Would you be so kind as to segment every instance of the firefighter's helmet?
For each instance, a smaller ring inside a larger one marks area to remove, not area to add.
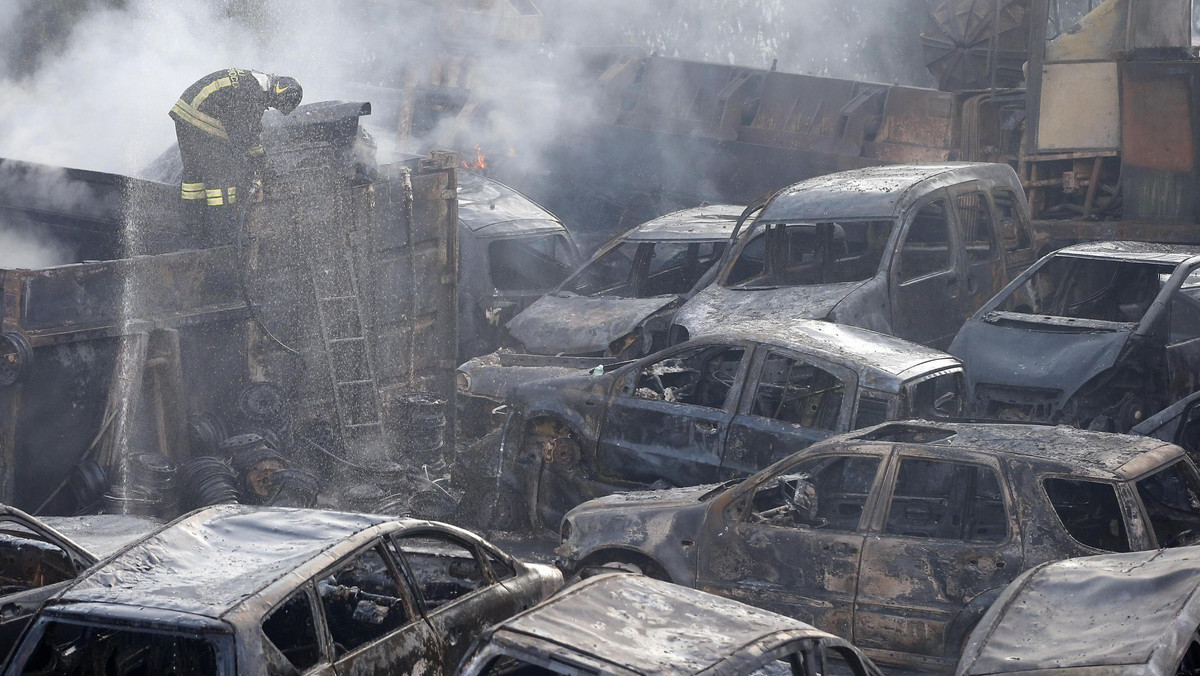
[[[303,95],[302,87],[296,79],[288,76],[272,76],[272,107],[278,110],[285,115],[290,114],[301,102]]]

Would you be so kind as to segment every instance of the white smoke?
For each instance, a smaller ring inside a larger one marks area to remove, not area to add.
[[[347,98],[354,82],[397,87],[406,67],[424,77],[447,47],[462,50],[463,37],[441,29],[450,0],[189,0],[74,0],[8,0],[0,3],[0,44],[14,44],[3,39],[31,29],[23,19],[56,6],[82,7],[72,25],[63,17],[60,39],[33,57],[0,49],[0,156],[119,173],[136,173],[174,140],[174,127],[166,112],[183,89],[204,74],[232,65],[294,75],[305,85],[305,101]],[[544,0],[538,4],[545,17],[545,40],[526,51],[511,45],[470,45],[476,74],[471,87],[512,103],[523,112],[506,134],[533,139],[555,133],[561,120],[585,118],[587,104],[548,94],[522,107],[519,101],[539,82],[567,80],[584,71],[574,48],[631,46],[669,56],[768,68],[777,59],[781,70],[916,84],[929,82],[920,67],[917,17],[925,10],[922,0],[618,0],[589,4],[574,0]],[[498,0],[459,0],[458,4],[487,7]],[[393,120],[371,120],[386,129]]]
[[[0,221],[0,269],[38,269],[67,264],[75,262],[76,252],[70,247],[41,235],[23,232]]]

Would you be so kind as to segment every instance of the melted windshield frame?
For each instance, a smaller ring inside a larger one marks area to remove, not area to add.
[[[808,222],[755,222],[740,239],[724,266],[719,284],[725,288],[751,290],[861,282],[877,277],[894,247],[891,243],[901,228],[895,218],[831,219]],[[748,250],[759,241],[763,242],[761,258],[751,258]],[[845,255],[827,255],[838,249]]]
[[[711,271],[722,263],[728,248],[728,238],[710,239],[705,238],[685,239],[672,238],[656,239],[624,238],[600,251],[561,283],[553,295],[564,296],[572,294],[586,297],[643,298],[688,294],[706,279],[712,279]],[[681,283],[673,283],[668,279],[655,280],[675,270],[685,275]],[[678,259],[682,254],[681,265],[665,269],[664,263]],[[671,247],[668,258],[662,259],[663,247]],[[594,280],[587,279],[587,275],[594,275]],[[594,274],[608,275],[608,279]]]

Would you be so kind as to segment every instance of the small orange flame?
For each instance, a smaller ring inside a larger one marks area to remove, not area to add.
[[[476,155],[474,160],[464,160],[461,162],[463,167],[467,169],[478,170],[486,170],[488,165],[486,156],[483,152],[481,145],[476,144],[474,148]]]

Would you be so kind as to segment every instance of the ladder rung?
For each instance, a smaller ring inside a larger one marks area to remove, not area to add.
[[[330,339],[328,342],[330,344],[350,342],[365,342],[366,338],[362,336],[352,337]]]
[[[343,381],[339,381],[335,382],[335,386],[361,385],[368,384],[373,384],[374,381],[367,379],[365,380]]]
[[[344,425],[344,427],[353,429],[354,428],[379,427],[383,424],[380,420],[375,422],[363,423],[357,423]]]

